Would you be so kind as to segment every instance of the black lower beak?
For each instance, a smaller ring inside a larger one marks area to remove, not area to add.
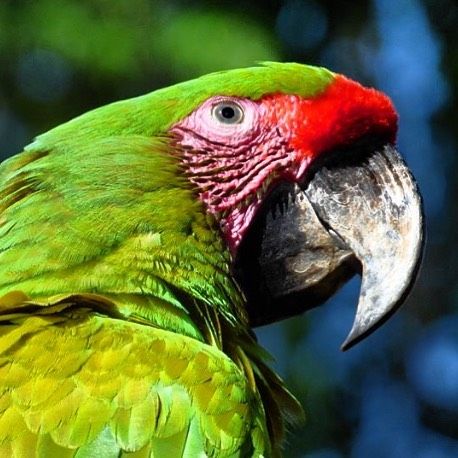
[[[420,264],[424,237],[424,230],[421,198],[413,177],[399,154],[391,144],[372,151],[363,150],[357,154],[342,154],[317,167],[304,190],[293,184],[282,185],[274,194],[257,227],[248,238],[242,251],[239,274],[243,288],[247,294],[250,317],[253,325],[262,324],[295,314],[322,303],[356,272],[362,275],[361,291],[354,324],[342,347],[345,351],[380,326],[404,301],[414,282]],[[255,236],[261,243],[254,243]]]

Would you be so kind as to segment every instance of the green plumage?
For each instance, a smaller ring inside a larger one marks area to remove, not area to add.
[[[137,136],[113,137],[84,143],[69,154],[54,152],[26,152],[9,161],[9,172],[1,203],[5,206],[2,213],[7,220],[1,229],[0,243],[7,243],[7,250],[0,254],[1,263],[6,269],[1,274],[0,295],[19,288],[33,298],[42,299],[55,294],[81,292],[97,292],[105,294],[148,294],[180,310],[184,309],[175,291],[185,292],[234,318],[229,310],[241,303],[228,271],[228,255],[224,250],[214,220],[206,215],[185,178],[181,176],[176,160],[169,152],[165,141]],[[147,309],[148,319],[156,319],[157,313]]]
[[[268,64],[264,66],[215,74],[97,109],[39,136],[23,153],[6,161],[0,168],[0,294],[0,383],[0,456],[117,456],[133,452],[128,456],[268,456],[279,451],[270,447],[282,437],[282,416],[297,416],[301,408],[262,361],[266,358],[250,336],[244,310],[244,299],[230,273],[230,257],[213,216],[207,214],[182,170],[166,132],[210,95],[237,95],[256,99],[266,94],[281,92],[311,97],[325,89],[334,76],[327,70],[293,64]]]

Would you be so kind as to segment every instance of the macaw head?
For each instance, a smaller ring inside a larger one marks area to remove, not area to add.
[[[368,334],[385,320],[404,300],[416,276],[422,251],[423,231],[421,200],[414,179],[396,149],[397,114],[389,98],[380,92],[323,69],[295,64],[267,63],[260,67],[213,74],[197,80],[205,93],[193,96],[198,100],[194,109],[171,127],[186,175],[195,186],[199,197],[208,211],[217,218],[224,239],[234,259],[233,270],[245,294],[252,326],[278,320],[322,303],[356,272],[362,275],[361,292],[353,327],[342,348],[347,348]]]

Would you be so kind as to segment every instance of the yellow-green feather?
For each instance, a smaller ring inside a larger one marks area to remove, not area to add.
[[[28,308],[22,315],[20,306],[16,306],[14,319],[4,313],[0,329],[1,360],[0,373],[0,456],[50,456],[50,448],[61,454],[64,449],[72,449],[79,456],[106,456],[123,452],[146,452],[145,456],[252,456],[267,454],[270,446],[263,434],[254,442],[251,436],[265,430],[265,416],[259,394],[250,384],[242,370],[221,350],[192,338],[168,331],[94,313],[81,300],[67,299],[57,303],[57,313],[49,313],[53,305],[36,310],[32,317]],[[63,311],[58,304],[67,306]]]

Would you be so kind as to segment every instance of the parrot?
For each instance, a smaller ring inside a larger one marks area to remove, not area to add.
[[[91,110],[36,137],[22,152],[5,160],[0,167],[0,453],[1,457],[281,457],[285,432],[305,415],[299,402],[270,367],[270,356],[256,340],[254,329],[320,306],[354,275],[361,275],[361,288],[353,326],[342,348],[350,348],[386,321],[405,300],[414,283],[421,261],[424,233],[422,202],[416,181],[396,147],[398,115],[387,95],[325,68],[296,63],[264,62],[251,67],[220,71]]]

